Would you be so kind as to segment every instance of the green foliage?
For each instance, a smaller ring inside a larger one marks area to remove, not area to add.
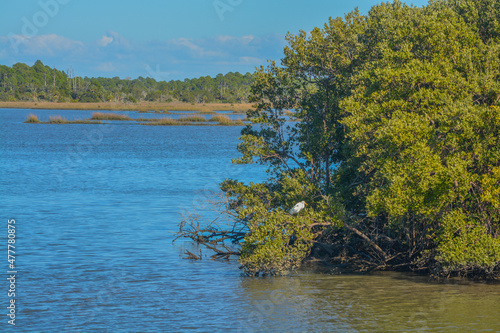
[[[500,2],[495,0],[433,0],[430,1],[431,7],[438,9],[449,7],[463,19],[467,24],[469,26],[477,32],[484,42],[487,43],[491,40],[495,42],[500,42]]]
[[[240,262],[248,275],[273,275],[285,273],[300,266],[304,258],[309,255],[320,221],[329,220],[323,224],[330,226],[341,223],[334,212],[337,207],[316,207],[311,198],[319,191],[313,184],[309,183],[302,171],[298,171],[293,175],[285,173],[276,182],[245,185],[233,180],[227,180],[221,184],[221,188],[229,199],[229,207],[244,224],[247,231],[241,251]],[[308,200],[309,206],[293,217],[288,210],[301,200]]]
[[[498,238],[499,209],[481,199],[484,189],[479,179],[487,179],[491,182],[491,170],[498,166],[500,154],[498,143],[499,125],[496,103],[499,95],[498,74],[499,64],[497,44],[482,44],[480,36],[449,9],[443,7],[439,12],[431,8],[416,9],[395,3],[377,7],[371,10],[369,21],[376,29],[368,29],[366,35],[370,41],[369,66],[359,72],[353,80],[358,84],[353,94],[341,103],[348,115],[342,122],[349,130],[354,156],[352,163],[368,180],[358,185],[352,195],[365,202],[366,213],[373,218],[383,215],[388,216],[393,227],[409,230],[411,224],[420,224],[420,230],[440,228],[446,237],[432,240],[440,253],[436,258],[447,269],[467,264],[476,264],[482,267],[488,262],[493,265],[498,264],[499,257],[491,257],[489,261],[477,252],[465,260],[461,254],[452,252],[463,248],[450,246],[450,239],[457,243],[469,244],[469,232],[450,238],[445,216],[456,216],[463,210],[468,211],[468,219],[477,225],[477,230],[488,230],[485,238]],[[499,242],[493,242],[491,246],[498,246]],[[449,240],[441,247],[443,239]],[[432,235],[421,234],[419,238]]]
[[[285,48],[281,67],[273,62],[257,71],[250,98],[258,107],[247,115],[253,124],[244,129],[238,149],[242,154],[237,163],[259,162],[268,166],[270,179],[267,183],[245,186],[236,182],[226,182],[222,187],[229,197],[237,197],[239,218],[248,220],[249,231],[242,249],[241,263],[250,272],[269,272],[297,267],[315,242],[325,241],[323,233],[299,228],[312,224],[341,226],[363,239],[363,243],[348,238],[334,241],[364,254],[364,258],[384,258],[383,267],[404,266],[410,269],[434,269],[443,274],[468,274],[470,268],[491,274],[500,267],[500,68],[498,30],[499,2],[495,0],[442,0],[421,8],[410,7],[398,1],[374,6],[366,17],[355,11],[342,18],[330,19],[324,28],[287,36],[289,46]],[[300,198],[312,204],[297,223],[286,213]],[[291,235],[302,231],[299,237],[304,243],[289,242]]]
[[[253,75],[249,73],[243,74],[230,72],[224,75],[220,74],[214,79],[209,76],[198,78],[165,82],[149,78],[140,77],[134,80],[115,78],[84,78],[75,76],[72,70],[60,71],[44,65],[39,59],[32,67],[18,62],[10,68],[6,66],[0,66],[0,101],[41,101],[62,102],[66,101],[89,102],[127,102],[136,103],[140,101],[165,102],[179,101],[193,103],[217,102],[222,103],[236,103],[247,102]]]
[[[249,223],[249,232],[242,247],[240,261],[247,273],[252,274],[259,272],[264,275],[269,274],[273,275],[282,273],[300,266],[303,260],[309,253],[312,243],[313,235],[308,226],[312,221],[305,212],[300,218],[291,216],[285,212],[281,211],[268,211],[256,209],[251,223]]]
[[[441,234],[437,238],[439,246],[438,247],[439,253],[436,258],[445,273],[456,271],[476,269],[483,270],[488,272],[493,270],[500,260],[500,239],[497,237],[492,237],[491,233],[483,223],[468,212],[461,212],[454,210],[443,217],[441,230]]]

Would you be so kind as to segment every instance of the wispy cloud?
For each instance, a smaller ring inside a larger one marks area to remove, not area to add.
[[[265,59],[260,59],[262,58],[244,56],[239,58],[239,63],[245,65],[250,65],[257,66],[264,63]]]
[[[169,47],[169,44],[173,45],[177,45],[186,47],[194,57],[215,57],[224,55],[221,52],[212,50],[208,50],[204,47],[197,45],[195,41],[185,38],[181,38],[177,39],[171,40],[165,45]]]
[[[104,35],[97,43],[99,46],[104,47],[113,42],[113,38],[112,37],[106,36]]]
[[[85,45],[79,41],[75,41],[65,37],[54,34],[49,34],[47,35],[38,35],[31,37],[27,37],[23,35],[12,35],[8,37],[4,36],[0,36],[0,42],[7,53],[14,56],[19,53],[27,55],[31,55],[43,57],[51,57],[67,53],[80,53],[85,49]]]
[[[115,46],[123,48],[129,48],[130,46],[130,42],[118,33],[114,31],[107,31],[105,35],[102,36],[100,40],[98,40],[97,44],[102,47],[111,46]]]
[[[247,35],[243,36],[222,35],[203,39],[181,38],[166,40],[135,41],[126,39],[118,33],[113,31],[108,31],[92,42],[85,43],[54,34],[42,35],[26,38],[21,35],[13,36],[0,36],[0,59],[3,64],[12,64],[16,62],[23,62],[32,63],[38,59],[53,66],[63,69],[72,66],[77,75],[90,76],[145,76],[151,76],[153,68],[161,68],[162,79],[178,79],[238,71],[242,72],[253,71],[255,66],[265,63],[265,59],[280,59],[284,44],[284,36],[275,34],[260,36]],[[12,45],[16,45],[17,49],[13,49]],[[168,72],[169,78],[165,77]]]
[[[107,62],[103,63],[100,63],[98,64],[94,67],[96,71],[103,72],[113,72],[117,70],[115,66],[112,62]]]

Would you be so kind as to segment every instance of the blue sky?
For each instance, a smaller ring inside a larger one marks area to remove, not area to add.
[[[260,0],[52,0],[8,0],[1,3],[0,36],[0,64],[11,65],[17,62],[22,62],[32,65],[38,58],[50,66],[63,70],[72,67],[77,75],[95,77],[153,77],[158,80],[182,79],[230,72],[253,72],[255,67],[265,63],[267,59],[277,60],[281,58],[287,32],[309,31],[316,26],[321,26],[331,17],[341,16],[358,6],[361,12],[367,13],[372,6],[380,2],[375,0],[345,1],[319,0],[290,0],[286,1]],[[427,0],[412,0],[415,6],[425,5]]]

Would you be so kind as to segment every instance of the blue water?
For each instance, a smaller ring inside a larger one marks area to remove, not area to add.
[[[249,278],[241,275],[237,261],[183,260],[185,250],[200,251],[190,243],[182,240],[172,244],[182,213],[197,207],[207,216],[213,216],[204,201],[206,190],[217,190],[217,184],[227,177],[257,181],[263,178],[262,166],[233,166],[229,161],[237,155],[236,147],[241,127],[193,126],[139,126],[135,124],[103,125],[51,125],[22,123],[30,112],[42,118],[46,115],[61,115],[68,119],[88,118],[92,112],[68,110],[57,111],[0,110],[0,230],[5,230],[0,238],[1,274],[7,277],[7,221],[16,219],[16,327],[7,324],[8,282],[0,283],[0,332],[82,332],[193,331],[205,332],[228,331],[252,332],[309,331],[416,331],[420,330],[463,331],[482,329],[500,330],[497,311],[500,306],[500,285],[466,283],[454,284],[431,283],[424,278],[389,273],[369,276],[334,276],[305,271],[279,278]]]
[[[259,177],[261,168],[232,166],[230,160],[235,155],[239,127],[157,127],[130,125],[35,125],[21,123],[32,110],[0,110],[1,132],[1,185],[2,217],[6,228],[6,219],[15,218],[17,229],[17,244],[18,291],[16,298],[19,309],[16,328],[29,330],[92,329],[114,328],[136,330],[152,327],[163,329],[197,327],[191,320],[200,317],[200,311],[222,310],[225,306],[210,299],[211,306],[204,310],[196,305],[210,297],[237,297],[230,286],[240,278],[235,263],[206,261],[201,265],[180,259],[184,250],[182,245],[171,244],[183,211],[191,209],[203,200],[205,190],[216,190],[218,183],[227,177]],[[88,116],[86,111],[58,111],[45,112],[62,115],[68,119]],[[206,329],[222,325],[217,316],[206,317],[203,325]],[[227,280],[226,275],[231,276],[237,280]],[[207,291],[207,284],[216,287]]]
[[[95,112],[117,114],[125,115],[133,119],[137,119],[141,118],[146,119],[161,119],[165,118],[176,119],[183,118],[194,115],[203,117],[208,120],[215,114],[206,114],[193,111],[171,111],[168,113],[149,113],[134,111],[117,111],[95,110],[58,110],[38,109],[36,110],[31,110],[26,114],[26,109],[22,114],[24,118],[31,113],[36,115],[40,121],[49,121],[51,117],[60,116],[67,120],[79,120],[90,119]],[[243,120],[246,116],[242,114],[233,114],[232,111],[214,111],[217,113],[221,113],[232,120]],[[110,121],[101,121],[105,123],[110,123]],[[129,123],[129,125],[137,124],[139,123]],[[114,120],[112,123],[117,124]]]

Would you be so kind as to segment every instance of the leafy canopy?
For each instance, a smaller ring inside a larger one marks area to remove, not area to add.
[[[242,131],[239,163],[258,162],[269,166],[269,180],[261,184],[246,185],[227,180],[221,187],[232,201],[231,207],[248,227],[240,261],[249,273],[275,273],[299,266],[315,245],[329,243],[331,253],[348,253],[342,260],[376,268],[402,267],[444,274],[476,274],[490,277],[500,271],[500,104],[500,41],[498,36],[499,1],[493,0],[434,1],[420,9],[397,1],[374,6],[365,17],[356,10],[341,18],[331,19],[323,28],[288,36],[281,65],[271,62],[256,72],[251,99],[258,107],[248,115],[253,123]],[[310,204],[298,217],[291,217],[286,211],[301,199]]]

